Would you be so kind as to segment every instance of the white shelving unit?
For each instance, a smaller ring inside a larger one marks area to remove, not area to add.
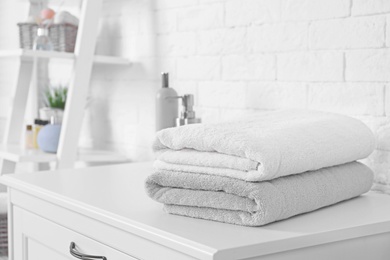
[[[79,133],[80,133],[90,80],[93,64],[129,66],[131,64],[128,58],[94,55],[96,42],[98,23],[102,6],[102,0],[83,0],[81,10],[81,14],[75,50],[74,53],[47,51],[19,50],[0,51],[0,58],[15,58],[20,60],[17,84],[15,88],[13,104],[7,125],[3,142],[0,146],[0,160],[1,158],[0,170],[0,174],[11,173],[15,171],[16,163],[23,162],[32,162],[43,165],[52,162],[56,162],[56,168],[73,168],[76,160],[92,162],[117,162],[127,160],[124,156],[102,151],[79,151],[78,146]],[[35,60],[49,60],[51,59],[64,59],[73,61],[73,72],[70,81],[67,102],[65,110],[60,139],[59,146],[57,154],[48,154],[38,150],[27,150],[21,147],[20,140],[23,132],[26,106]]]
[[[42,152],[41,150],[37,149],[25,149],[18,145],[0,145],[0,158],[17,163],[22,162],[46,163],[55,162],[58,160],[56,154]],[[122,156],[115,153],[104,151],[83,149],[79,149],[77,155],[77,160],[85,162],[122,162],[127,159],[123,156]]]
[[[46,51],[37,51],[29,50],[17,49],[15,50],[0,50],[0,58],[19,58],[23,60],[27,60],[42,59],[56,59],[75,60],[76,58],[75,54],[66,52]],[[120,65],[129,65],[131,64],[130,60],[125,58],[119,57],[99,55],[95,55],[93,59],[93,64]]]

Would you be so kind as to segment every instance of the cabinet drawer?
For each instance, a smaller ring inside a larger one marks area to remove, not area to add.
[[[130,256],[71,230],[15,206],[13,217],[13,235],[14,260],[22,260],[26,259],[33,260],[49,259],[64,260],[78,259],[70,254],[70,245],[73,241],[76,245],[73,252],[76,253],[99,256],[105,256],[107,260],[136,260],[136,258]]]
[[[40,199],[17,190],[11,189],[9,192],[11,200],[11,207],[22,209],[27,212],[33,212],[35,216],[38,216],[69,230],[90,238],[98,242],[123,253],[132,256],[137,259],[148,260],[184,260],[207,259],[212,259],[212,257],[202,257],[203,251],[193,247],[179,248],[175,242],[172,246],[171,239],[157,242],[149,239],[149,237],[139,236],[140,229],[132,224],[133,232],[127,231],[89,216],[88,211],[84,212],[82,208],[80,211],[69,210],[65,205],[58,205],[61,203],[51,203],[45,200]],[[127,222],[123,227],[128,227]],[[123,221],[119,221],[122,225]],[[80,214],[82,212],[85,214]]]

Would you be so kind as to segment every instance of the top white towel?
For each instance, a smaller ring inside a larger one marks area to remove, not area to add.
[[[268,180],[288,175],[295,174],[350,162],[367,157],[375,149],[375,139],[371,131],[361,121],[347,116],[322,112],[306,110],[302,111],[280,111],[263,113],[249,119],[213,124],[198,124],[166,129],[158,132],[153,148],[157,155],[156,167],[162,169],[203,173],[208,174],[223,175],[250,181],[257,181]]]

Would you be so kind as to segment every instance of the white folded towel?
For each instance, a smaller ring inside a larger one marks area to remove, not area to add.
[[[77,26],[79,25],[79,20],[77,17],[66,11],[62,11],[62,12],[57,13],[54,18],[54,23],[57,24],[71,24]]]
[[[198,124],[166,129],[159,131],[153,147],[158,156],[155,164],[156,170],[169,170],[227,176],[248,181],[257,181],[268,180],[288,175],[311,171],[331,166],[347,163],[367,157],[375,149],[375,139],[371,131],[359,120],[346,116],[322,112],[305,110],[303,111],[281,111],[265,113],[252,118],[238,121],[213,124]]]
[[[219,176],[203,174],[160,170],[149,176],[146,182],[146,190],[148,195],[156,201],[163,203],[166,211],[173,214],[249,226],[259,226],[331,205],[360,195],[368,191],[372,185],[373,173],[366,165],[356,162],[325,168],[316,171],[293,175],[262,182],[246,182],[241,180]]]

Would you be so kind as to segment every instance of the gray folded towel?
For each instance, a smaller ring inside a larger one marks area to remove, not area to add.
[[[172,171],[160,170],[150,176],[146,182],[146,189],[149,196],[155,200],[165,204],[164,208],[168,213],[198,218],[249,226],[259,226],[331,205],[360,195],[368,191],[372,185],[373,179],[373,172],[366,166],[357,162],[350,163],[295,175],[288,176],[261,182],[248,182],[237,179],[222,176]]]

